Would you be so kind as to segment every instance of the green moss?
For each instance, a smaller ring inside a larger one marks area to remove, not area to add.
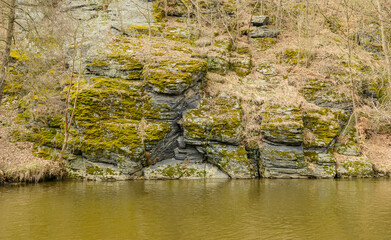
[[[329,81],[324,81],[317,79],[307,79],[304,87],[299,91],[304,97],[308,101],[320,106],[325,105],[331,105],[334,107],[345,106],[344,108],[351,106],[351,97],[344,92],[340,91],[337,86],[333,84]]]
[[[154,3],[153,1],[153,11],[152,15],[156,23],[163,24],[163,20],[165,16],[164,9],[164,8],[160,2],[159,1],[155,1]]]
[[[325,163],[333,163],[333,166],[335,166],[336,160],[334,156],[333,155],[333,148],[331,148],[326,151],[327,152],[322,152],[312,151],[306,150],[304,153],[304,157],[305,161],[312,163],[322,164]]]
[[[10,55],[11,58],[18,62],[25,62],[29,60],[28,56],[22,52],[17,50],[11,50]]]
[[[105,67],[109,66],[109,63],[105,61],[98,59],[96,59],[96,60],[86,65],[88,66],[101,67]]]
[[[149,36],[149,32],[151,28],[151,35],[154,36],[160,36],[161,32],[160,32],[159,28],[158,28],[154,26],[148,27],[150,26],[132,25],[130,27],[125,29],[128,33],[134,37],[145,37]]]
[[[189,139],[200,139],[204,141],[213,140],[225,142],[238,143],[241,130],[241,110],[237,101],[233,99],[223,98],[217,98],[213,100],[208,100],[206,99],[202,100],[198,108],[186,112],[183,119],[183,124],[185,137]]]
[[[78,101],[75,113],[75,121],[82,121],[83,126],[96,122],[97,120],[120,119],[122,118],[140,120],[144,118],[152,119],[150,118],[159,119],[159,114],[158,109],[152,107],[152,100],[150,96],[143,94],[144,90],[143,86],[138,82],[130,82],[119,79],[105,78],[91,78],[89,84],[81,85],[79,90]],[[73,91],[72,101],[74,100],[75,94]]]
[[[238,75],[238,76],[243,77],[244,77],[251,73],[252,65],[252,63],[251,56],[248,56],[247,58],[231,60],[230,65],[230,69]]]
[[[32,128],[31,139],[32,141],[42,146],[44,146],[56,148],[61,148],[63,144],[64,138],[62,134],[61,130],[54,128],[48,128],[34,127]]]
[[[225,75],[227,74],[229,69],[229,65],[228,61],[222,58],[218,57],[209,57],[208,59],[207,57],[207,62],[208,72],[211,72],[223,75]]]
[[[266,105],[263,109],[261,114],[262,120],[260,128],[264,138],[270,141],[278,143],[285,143],[289,145],[301,145],[303,140],[303,121],[302,114],[299,108],[295,107],[285,107],[277,105]]]
[[[20,92],[23,88],[23,83],[21,82],[12,81],[10,82],[6,82],[3,93],[9,95],[15,95]]]
[[[62,128],[60,127],[64,124],[63,119],[63,115],[57,114],[59,115],[52,116],[48,116],[47,120],[48,126],[48,127],[53,128]]]
[[[175,41],[177,41],[190,44],[190,45],[194,45],[194,41],[196,40],[196,36],[192,35],[190,31],[180,27],[167,27],[165,30],[165,37],[168,39]]]
[[[337,175],[340,177],[372,177],[374,174],[373,168],[371,163],[369,159],[363,158],[350,158],[341,163],[340,164]]]
[[[89,168],[88,166],[86,170],[87,174],[94,175],[98,175],[103,176],[104,172],[103,169],[100,168],[96,166],[90,166]]]
[[[311,60],[315,57],[313,53],[304,50],[287,48],[284,51],[282,54],[278,53],[278,57],[282,57],[281,61],[292,65],[308,65]]]
[[[159,176],[159,175],[169,179],[176,179],[193,177],[200,178],[205,178],[206,176],[206,171],[199,170],[195,168],[190,167],[186,164],[177,164],[175,165],[167,165],[163,168],[160,168],[152,171],[151,173],[155,175],[155,174]]]
[[[304,130],[304,145],[306,148],[317,147],[327,147],[338,135],[340,130],[340,126],[335,116],[331,110],[327,108],[323,108],[315,110],[309,110],[303,114],[303,120],[305,129]]]
[[[236,52],[242,55],[246,55],[251,53],[249,48],[247,47],[237,47]]]
[[[38,144],[34,144],[33,147],[33,151],[32,151],[34,156],[48,160],[57,160],[59,156],[61,150],[50,147],[43,146]],[[64,159],[67,159],[69,155],[65,154],[63,156]]]
[[[357,156],[361,155],[361,149],[356,138],[356,130],[353,122],[346,126],[345,128],[339,136],[335,145],[335,149],[339,154],[353,156]]]
[[[10,133],[10,137],[11,141],[16,142],[31,142],[33,141],[31,132],[26,130],[12,130]]]
[[[222,42],[220,41],[216,41],[214,44],[214,46],[221,48],[229,52],[231,52],[233,48],[232,42],[230,41],[226,41]]]
[[[189,88],[193,83],[195,77],[197,74],[199,79],[206,74],[207,66],[207,62],[200,60],[178,60],[176,61],[162,61],[157,65],[153,65],[148,67],[144,72],[144,77],[148,85],[150,85],[153,89],[153,90],[161,93],[174,94],[179,94]]]
[[[208,159],[212,163],[217,165],[232,178],[251,178],[257,175],[251,164],[247,156],[247,152],[243,146],[235,147],[237,146],[232,146],[221,144],[214,143],[207,147],[207,151]]]

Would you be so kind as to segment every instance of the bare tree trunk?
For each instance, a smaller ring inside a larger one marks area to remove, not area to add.
[[[346,39],[347,37],[348,57],[348,62],[349,78],[351,85],[351,90],[353,106],[353,113],[355,120],[355,124],[358,124],[357,105],[356,96],[355,85],[355,81],[353,77],[352,68],[352,59],[353,51],[352,40],[350,36],[351,29],[350,28],[350,19],[351,15],[349,13],[350,6],[349,5],[349,0],[344,0],[343,3],[344,3],[346,22],[347,30]],[[357,127],[356,130],[355,135],[358,142],[360,141],[359,134]]]
[[[3,58],[1,67],[0,72],[0,105],[2,100],[3,96],[4,89],[6,81],[6,70],[7,70],[10,59],[10,54],[12,43],[12,42],[14,35],[15,16],[16,4],[16,0],[11,0],[10,5],[9,3],[10,12],[8,18],[7,38],[6,39],[6,47],[3,54]]]
[[[167,18],[168,14],[168,5],[167,0],[164,0],[164,6],[165,18]]]
[[[80,52],[80,62],[78,78],[77,85],[77,90],[70,119],[68,121],[68,113],[70,101],[70,94],[73,82],[74,76],[77,47],[77,31],[76,29],[74,36],[73,44],[74,44],[72,64],[72,70],[71,77],[68,90],[67,92],[66,103],[65,115],[64,128],[64,141],[63,143],[61,152],[58,160],[61,167],[64,167],[63,162],[63,157],[67,146],[69,134],[69,130],[73,120],[77,102],[79,91],[79,82],[82,69],[82,49]]]
[[[382,9],[380,0],[377,0],[377,5],[379,18],[380,26],[381,33],[382,43],[383,52],[385,56],[387,67],[387,75],[388,83],[390,83],[391,81],[391,64],[390,59],[388,46],[386,37],[385,33],[384,24],[384,13]]]

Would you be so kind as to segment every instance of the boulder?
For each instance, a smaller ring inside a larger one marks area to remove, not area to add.
[[[217,167],[207,163],[190,163],[186,161],[181,161],[170,159],[159,162],[159,163],[144,169],[143,172],[144,179],[149,179],[147,180],[156,179],[167,179],[165,180],[174,179],[203,179],[207,178],[220,179],[225,179],[230,178],[220,170]]]
[[[341,178],[345,178],[356,177],[361,178],[370,177],[374,176],[374,172],[371,161],[369,159],[362,157],[358,157],[354,158],[349,158],[344,161],[340,163],[337,169],[337,176]]]
[[[247,153],[244,147],[240,146],[236,146],[223,144],[219,143],[209,143],[206,149],[207,161],[217,166],[225,173],[231,178],[238,179],[245,179],[254,178],[257,176],[257,172],[255,168],[247,157]]]
[[[232,59],[230,63],[230,70],[231,70],[241,77],[244,77],[251,73],[252,65],[252,63],[251,56],[246,56],[248,57]]]
[[[211,72],[216,73],[221,75],[225,75],[227,74],[229,69],[229,65],[228,61],[220,57],[208,57],[206,61],[207,61],[208,67],[208,72]]]
[[[277,29],[273,27],[258,27],[250,31],[249,36],[252,38],[276,38],[280,33],[281,32]]]
[[[253,16],[251,20],[252,25],[255,26],[265,26],[270,24],[270,18],[268,16],[264,16],[263,15],[259,16]]]

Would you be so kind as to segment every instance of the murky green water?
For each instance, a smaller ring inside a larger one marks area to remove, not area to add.
[[[223,239],[391,239],[391,180],[383,179],[367,179],[365,180],[259,180],[227,181],[148,181],[101,183],[91,182],[74,182],[48,183],[15,187],[0,187],[0,239]]]

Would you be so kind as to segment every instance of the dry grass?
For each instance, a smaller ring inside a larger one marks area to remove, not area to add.
[[[363,143],[363,152],[372,162],[376,171],[385,174],[391,174],[391,135],[381,135],[377,134],[372,136],[370,139],[365,140]]]
[[[12,129],[20,129],[23,127],[15,124],[13,120],[16,114],[15,111],[10,110],[2,106],[0,109],[0,183],[9,182],[38,182],[46,179],[60,176],[62,172],[57,162],[49,161],[35,157],[32,153],[32,143],[22,142],[13,143],[9,141],[9,134]]]

